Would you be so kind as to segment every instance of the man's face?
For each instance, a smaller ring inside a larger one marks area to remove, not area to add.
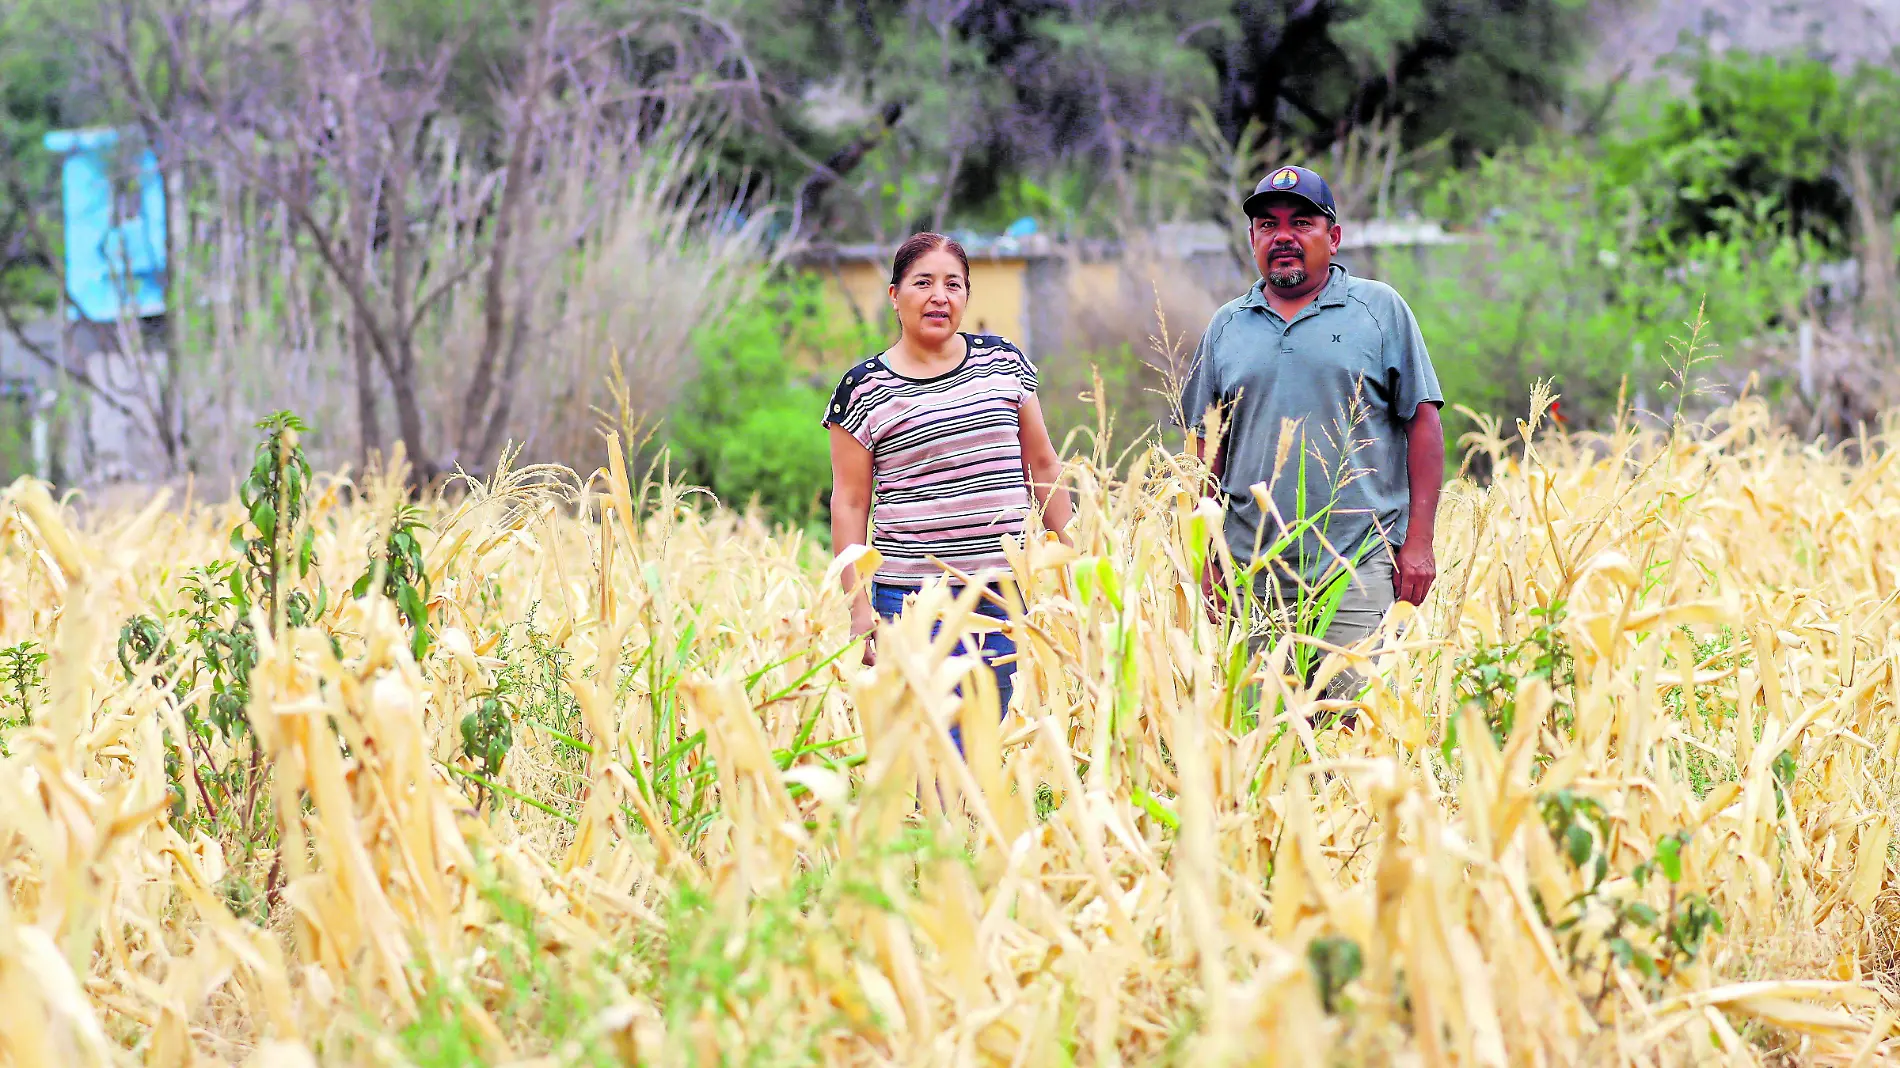
[[[1303,200],[1287,197],[1269,201],[1262,209],[1263,214],[1250,221],[1250,241],[1256,263],[1268,285],[1279,290],[1300,290],[1312,280],[1324,278],[1339,245],[1341,231],[1330,219]]]

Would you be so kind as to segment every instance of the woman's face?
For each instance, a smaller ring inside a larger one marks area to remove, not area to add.
[[[959,328],[968,297],[968,282],[962,262],[948,251],[940,248],[926,253],[915,261],[899,283],[890,287],[890,295],[904,335],[927,347],[933,347],[951,340]]]

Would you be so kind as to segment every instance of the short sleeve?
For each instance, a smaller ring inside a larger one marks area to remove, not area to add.
[[[1175,416],[1176,424],[1184,429],[1198,432],[1203,430],[1208,409],[1225,401],[1218,387],[1211,357],[1218,317],[1210,324],[1197,345],[1188,374],[1182,385],[1179,401],[1179,409]]]
[[[868,361],[857,365],[843,375],[827,404],[821,424],[827,427],[835,425],[843,429],[868,450],[873,449],[868,426],[871,405],[866,395],[870,388],[860,384],[875,364]]]
[[[1022,399],[1026,400],[1036,394],[1039,384],[1038,373],[1033,363],[1020,347],[1010,344],[1011,349],[1016,353],[1019,365],[1019,378],[1021,383]]]
[[[1384,336],[1384,360],[1396,417],[1402,421],[1410,421],[1421,403],[1443,404],[1443,397],[1436,374],[1415,316],[1402,298],[1394,294],[1392,322],[1382,324]]]

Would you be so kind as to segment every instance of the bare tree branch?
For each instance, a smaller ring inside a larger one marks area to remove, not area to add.
[[[495,231],[487,261],[483,341],[465,399],[460,453],[467,457],[486,436],[486,417],[494,390],[496,363],[504,343],[504,330],[510,307],[505,288],[518,214],[527,183],[525,169],[536,132],[535,125],[551,64],[555,18],[553,0],[537,0],[535,25],[526,77],[513,95],[516,111],[510,151],[504,174],[502,196],[496,211]],[[513,307],[517,318],[526,312],[518,298]]]
[[[111,391],[103,387],[82,368],[72,367],[47,350],[44,346],[30,340],[26,335],[25,326],[9,303],[0,300],[0,319],[26,352],[45,366],[81,386],[111,408],[130,419],[137,420],[139,415]]]

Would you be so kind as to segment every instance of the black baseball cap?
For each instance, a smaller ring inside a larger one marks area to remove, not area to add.
[[[1254,192],[1243,202],[1243,209],[1250,219],[1258,217],[1266,201],[1276,195],[1292,196],[1305,201],[1332,220],[1337,221],[1337,211],[1333,196],[1327,183],[1320,175],[1304,167],[1284,166],[1273,171],[1258,184]]]

